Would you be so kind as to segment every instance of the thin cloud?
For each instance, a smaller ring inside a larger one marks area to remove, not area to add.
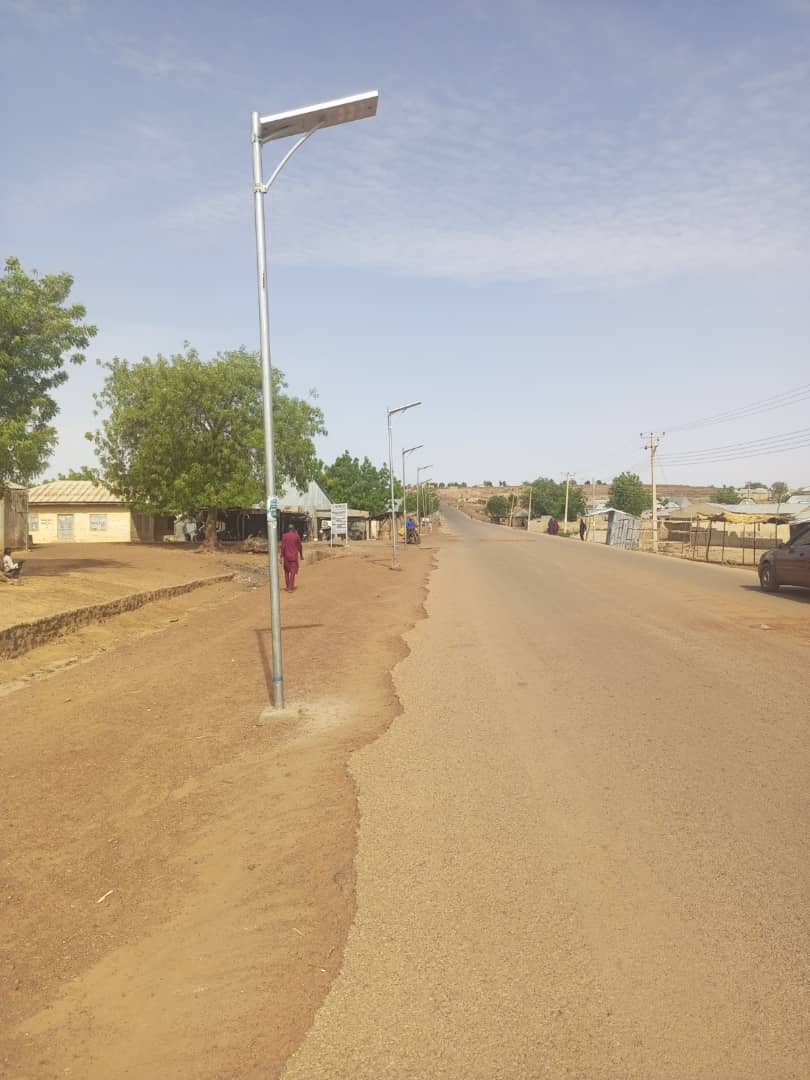
[[[146,80],[170,80],[189,88],[195,88],[202,84],[214,71],[212,64],[200,57],[190,55],[187,43],[168,35],[147,41],[134,35],[115,32],[88,35],[87,44],[91,51],[117,65],[133,72]]]
[[[794,268],[807,258],[810,205],[806,178],[810,154],[810,64],[801,34],[702,51],[635,16],[561,16],[549,8],[540,20],[532,4],[517,2],[506,10],[538,51],[530,57],[513,44],[490,71],[485,90],[433,80],[420,94],[384,88],[377,120],[318,134],[288,169],[269,201],[274,223],[274,257],[291,263],[369,268],[427,277],[549,279],[572,286],[602,280],[630,281],[684,274]],[[220,231],[250,219],[250,194],[246,182],[221,177],[218,185],[161,214],[161,225],[194,234],[194,243],[220,244]],[[545,76],[527,83],[528,62]],[[485,17],[481,5],[472,3],[478,19]]]
[[[37,29],[48,29],[56,25],[81,18],[87,10],[86,0],[0,0],[0,14],[16,17]]]

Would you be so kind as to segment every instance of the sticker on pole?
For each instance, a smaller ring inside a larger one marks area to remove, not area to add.
[[[275,525],[277,519],[278,507],[278,500],[275,496],[267,499],[267,521]]]

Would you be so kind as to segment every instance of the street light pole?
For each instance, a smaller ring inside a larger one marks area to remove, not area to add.
[[[270,587],[270,617],[272,644],[273,703],[276,709],[284,709],[284,691],[278,555],[278,530],[273,418],[273,393],[269,333],[269,315],[264,197],[288,161],[317,129],[376,115],[378,96],[377,91],[280,114],[262,116],[257,112],[251,113],[251,127],[253,182],[263,410],[266,509]],[[277,166],[266,183],[263,178],[262,147],[266,142],[294,135],[300,136]]]
[[[390,499],[392,550],[392,569],[397,569],[396,519],[394,474],[392,429],[391,418],[395,415],[421,405],[422,401],[415,401],[399,407],[387,409],[388,444],[389,454],[390,494]]]
[[[423,448],[424,444],[420,444],[416,446],[402,450],[402,477],[403,499],[403,519],[407,520],[407,507],[406,484],[405,463],[405,459],[407,455],[419,449]]]
[[[417,476],[416,495],[417,505],[416,509],[417,519],[417,528],[421,530],[421,521],[419,509],[420,485],[420,473],[425,472],[433,467],[433,464],[426,465],[417,467]]]

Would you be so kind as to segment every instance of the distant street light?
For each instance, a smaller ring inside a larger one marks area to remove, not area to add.
[[[395,492],[394,483],[392,428],[391,420],[392,416],[399,414],[421,405],[422,401],[415,401],[399,407],[387,409],[390,484],[392,553],[392,569],[397,569],[396,526]]]
[[[433,468],[433,464],[426,465],[417,467],[417,474],[416,497],[417,505],[416,509],[417,519],[417,527],[421,530],[421,520],[419,510],[420,479],[419,478],[421,472],[425,472],[428,470]]]
[[[272,639],[273,701],[276,709],[284,709],[284,697],[278,555],[278,535],[273,420],[273,398],[269,335],[269,319],[264,196],[292,156],[315,131],[322,128],[374,116],[377,110],[378,95],[375,91],[279,114],[262,116],[257,112],[251,113],[254,201],[264,428],[266,506],[270,584],[270,615]],[[263,143],[295,135],[301,136],[284,156],[267,181],[263,181],[262,160]]]
[[[423,448],[424,444],[420,444],[416,446],[402,450],[402,477],[403,499],[403,518],[407,518],[406,476],[405,471],[405,459],[407,455],[419,449]]]

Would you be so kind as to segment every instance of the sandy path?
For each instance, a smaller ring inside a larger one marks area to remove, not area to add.
[[[125,638],[126,615],[101,656],[0,698],[0,1076],[21,1080],[74,1076],[83,1080],[207,1080],[275,1077],[306,1030],[339,966],[345,934],[354,912],[355,795],[345,767],[348,754],[383,732],[398,710],[388,671],[405,652],[400,633],[418,618],[430,551],[407,551],[402,574],[391,574],[384,545],[304,567],[295,596],[282,596],[290,715],[284,721],[257,727],[256,718],[267,697],[267,590],[223,591],[202,609],[158,604],[149,617],[164,619],[163,629],[150,631],[139,621]]]
[[[552,1078],[676,1080],[796,1080],[810,1075],[810,889],[807,601],[796,596],[760,596],[740,573],[499,530],[447,513],[457,539],[445,543],[428,598],[429,618],[408,635],[412,651],[394,673],[404,712],[385,735],[353,757],[361,814],[357,874],[358,908],[338,978],[311,1032],[284,1072],[285,1080],[413,1078]]]

